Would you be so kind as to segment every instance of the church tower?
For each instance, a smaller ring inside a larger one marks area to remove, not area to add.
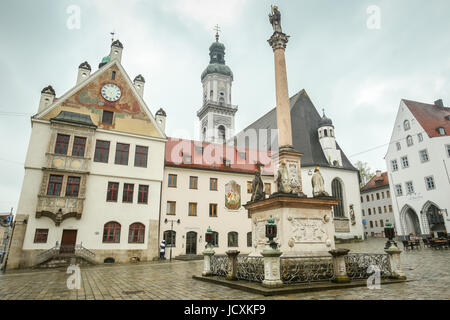
[[[210,62],[208,66],[202,73],[201,78],[203,89],[203,105],[197,113],[200,123],[200,136],[201,141],[220,143],[224,143],[234,135],[235,122],[234,116],[239,107],[231,105],[231,90],[233,78],[233,74],[231,70],[225,63],[225,46],[219,40],[218,28],[216,28],[216,41],[209,47]]]
[[[341,152],[336,146],[334,127],[331,119],[327,118],[323,110],[323,115],[319,123],[318,132],[319,139],[322,149],[327,160],[330,165],[335,166],[342,166],[342,159]]]

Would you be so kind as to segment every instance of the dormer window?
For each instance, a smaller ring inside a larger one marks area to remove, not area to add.
[[[403,124],[405,132],[406,131],[410,129],[410,122],[407,120],[405,120]]]
[[[192,162],[192,156],[189,154],[183,154],[183,160],[184,164],[191,164]]]
[[[446,132],[444,128],[442,127],[438,127],[437,130],[440,135],[446,135]]]

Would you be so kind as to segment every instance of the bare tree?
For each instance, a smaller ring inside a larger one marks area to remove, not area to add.
[[[366,162],[358,161],[355,163],[355,167],[359,170],[361,179],[360,183],[360,187],[362,187],[375,175],[371,170],[371,169]]]

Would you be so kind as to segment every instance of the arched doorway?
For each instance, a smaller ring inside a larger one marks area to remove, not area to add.
[[[404,234],[406,236],[407,236],[411,233],[418,235],[422,234],[420,226],[419,219],[416,213],[411,207],[407,206],[405,206],[402,211],[401,218],[403,226]]]
[[[436,236],[440,236],[446,233],[446,229],[443,214],[442,216],[441,212],[437,206],[433,204],[430,204],[425,212],[426,214],[428,225],[429,225],[430,233],[435,235]]]
[[[197,233],[193,231],[189,231],[191,232],[187,232],[186,237],[186,254],[197,254]]]

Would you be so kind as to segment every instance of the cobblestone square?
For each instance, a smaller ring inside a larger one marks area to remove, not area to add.
[[[344,300],[365,299],[371,300],[388,299],[450,299],[450,275],[448,265],[450,254],[450,250],[435,250],[423,248],[419,250],[403,252],[401,256],[404,270],[410,282],[383,286],[378,290],[371,290],[365,287],[268,297],[199,281],[192,279],[192,275],[200,275],[202,270],[202,261],[193,261],[153,262],[125,265],[106,265],[81,268],[81,290],[69,290],[66,283],[69,276],[64,269],[42,270],[29,270],[10,272],[0,275],[0,300],[7,300],[16,299],[23,300],[38,299],[63,300],[163,300],[177,299],[181,300],[208,299],[314,299],[340,299]],[[384,239],[373,239],[362,243],[342,244],[338,247],[349,248],[353,252],[383,252]]]

